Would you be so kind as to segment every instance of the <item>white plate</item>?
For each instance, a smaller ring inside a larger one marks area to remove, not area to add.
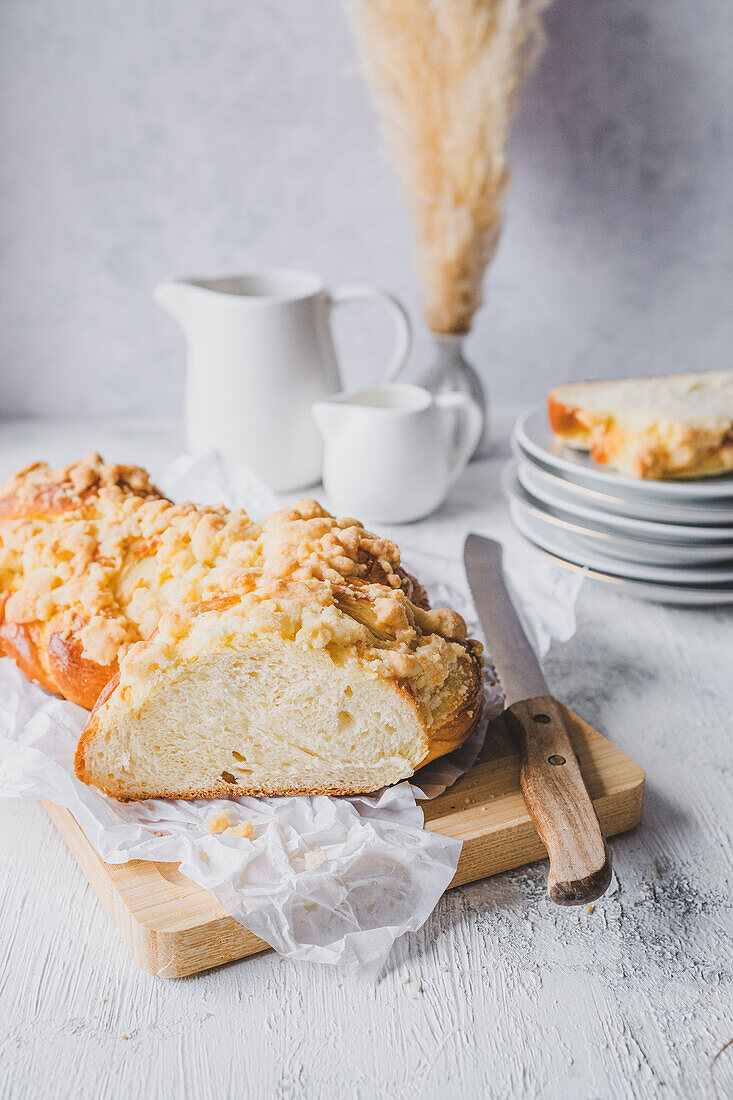
[[[652,602],[690,607],[719,606],[733,604],[733,587],[710,588],[686,587],[632,581],[604,572],[585,568],[585,576],[592,581],[601,582],[613,587],[619,594]],[[584,572],[584,567],[546,550],[529,537],[525,536],[536,549],[559,566],[575,573]]]
[[[600,549],[611,557],[651,564],[700,565],[713,562],[728,562],[733,564],[733,531],[728,544],[681,543],[647,540],[619,534],[609,528],[604,524],[594,525],[577,521],[570,512],[544,503],[529,493],[518,477],[516,464],[511,463],[502,470],[502,487],[506,496],[528,512],[544,519],[552,525],[574,537],[585,547]]]
[[[515,438],[525,452],[549,468],[558,471],[572,480],[579,476],[584,484],[593,484],[624,499],[653,500],[669,503],[679,502],[700,503],[727,499],[727,506],[733,508],[733,475],[724,475],[712,478],[674,481],[632,479],[600,466],[586,453],[568,448],[557,440],[549,425],[545,406],[539,406],[522,413],[515,426]]]
[[[547,484],[537,470],[521,461],[517,468],[517,478],[526,492],[547,507],[563,511],[595,528],[604,529],[616,534],[665,543],[677,543],[685,545],[718,544],[729,545],[733,552],[733,526],[711,526],[671,523],[666,523],[607,512],[587,504],[583,498],[578,502],[571,493],[564,493],[552,484],[547,489]]]
[[[512,448],[520,461],[521,479],[526,488],[539,498],[558,507],[583,507],[592,511],[595,516],[605,512],[610,515],[673,523],[681,526],[694,525],[708,526],[713,530],[716,524],[724,532],[726,524],[733,538],[733,501],[726,507],[725,501],[700,505],[685,503],[666,504],[648,500],[643,501],[627,500],[569,480],[538,464],[534,458],[522,450],[515,439]]]
[[[521,505],[513,501],[509,503],[511,516],[517,529],[537,546],[580,566],[584,566],[625,579],[684,587],[693,586],[711,588],[729,586],[733,597],[733,565],[718,565],[677,567],[620,560],[604,553],[601,549],[591,549],[581,545],[572,534],[555,526],[544,517],[531,514]]]

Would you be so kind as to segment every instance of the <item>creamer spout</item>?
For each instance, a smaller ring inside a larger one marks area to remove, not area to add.
[[[339,424],[343,421],[345,410],[343,404],[337,400],[325,399],[312,403],[311,408],[312,416],[324,440],[327,441],[332,438]]]
[[[194,283],[184,279],[169,279],[163,281],[155,287],[153,294],[155,300],[182,328],[186,328],[187,324],[191,317],[192,305],[198,294],[200,288]]]

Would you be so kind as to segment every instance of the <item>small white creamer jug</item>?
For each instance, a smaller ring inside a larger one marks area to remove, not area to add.
[[[291,269],[267,269],[253,273],[214,279],[184,278],[166,280],[155,289],[155,298],[179,323],[187,339],[187,370],[185,396],[186,441],[189,452],[197,454],[213,449],[246,465],[276,491],[297,490],[321,480],[323,445],[310,411],[313,402],[339,390],[340,382],[329,318],[334,305],[365,299],[378,299],[389,307],[396,325],[396,345],[383,377],[390,380],[400,371],[408,355],[411,338],[410,322],[401,304],[387,292],[368,284],[352,284],[328,291],[319,275]]]
[[[421,387],[404,384],[381,384],[365,390],[340,393],[314,404],[312,413],[325,441],[323,483],[331,505],[337,512],[371,522],[402,523],[422,518],[436,509],[466,465],[481,434],[484,415],[466,393],[446,393],[435,396]]]

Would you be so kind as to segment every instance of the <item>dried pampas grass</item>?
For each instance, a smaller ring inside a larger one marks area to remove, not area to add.
[[[349,0],[362,46],[369,78],[382,111],[386,129],[398,161],[418,243],[418,268],[423,284],[428,325],[438,333],[466,332],[481,301],[481,281],[498,242],[502,201],[510,177],[506,161],[508,129],[522,84],[544,44],[540,13],[551,0]]]

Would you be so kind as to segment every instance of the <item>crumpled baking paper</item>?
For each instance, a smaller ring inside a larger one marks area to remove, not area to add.
[[[112,864],[137,859],[178,862],[182,873],[212,893],[224,909],[284,957],[340,966],[366,977],[377,976],[396,938],[423,925],[455,874],[461,842],[423,829],[423,814],[416,799],[435,797],[469,769],[481,749],[487,721],[502,709],[502,695],[489,668],[486,673],[486,706],[480,727],[460,750],[425,767],[411,780],[368,796],[342,797],[313,796],[120,803],[75,779],[72,756],[88,712],[55,698],[27,681],[9,658],[0,658],[0,798],[48,799],[69,809],[102,858]],[[278,499],[248,472],[214,455],[178,459],[160,484],[171,498],[244,506],[255,518],[279,507]],[[568,638],[575,628],[573,608],[581,579],[545,562],[534,561],[530,591],[525,578],[516,578],[524,616],[541,651],[552,637]],[[403,554],[405,566],[425,583],[433,606],[453,606],[464,615],[473,636],[481,636],[460,563],[415,552]],[[208,832],[206,822],[228,809],[231,823],[252,822],[250,838]]]

